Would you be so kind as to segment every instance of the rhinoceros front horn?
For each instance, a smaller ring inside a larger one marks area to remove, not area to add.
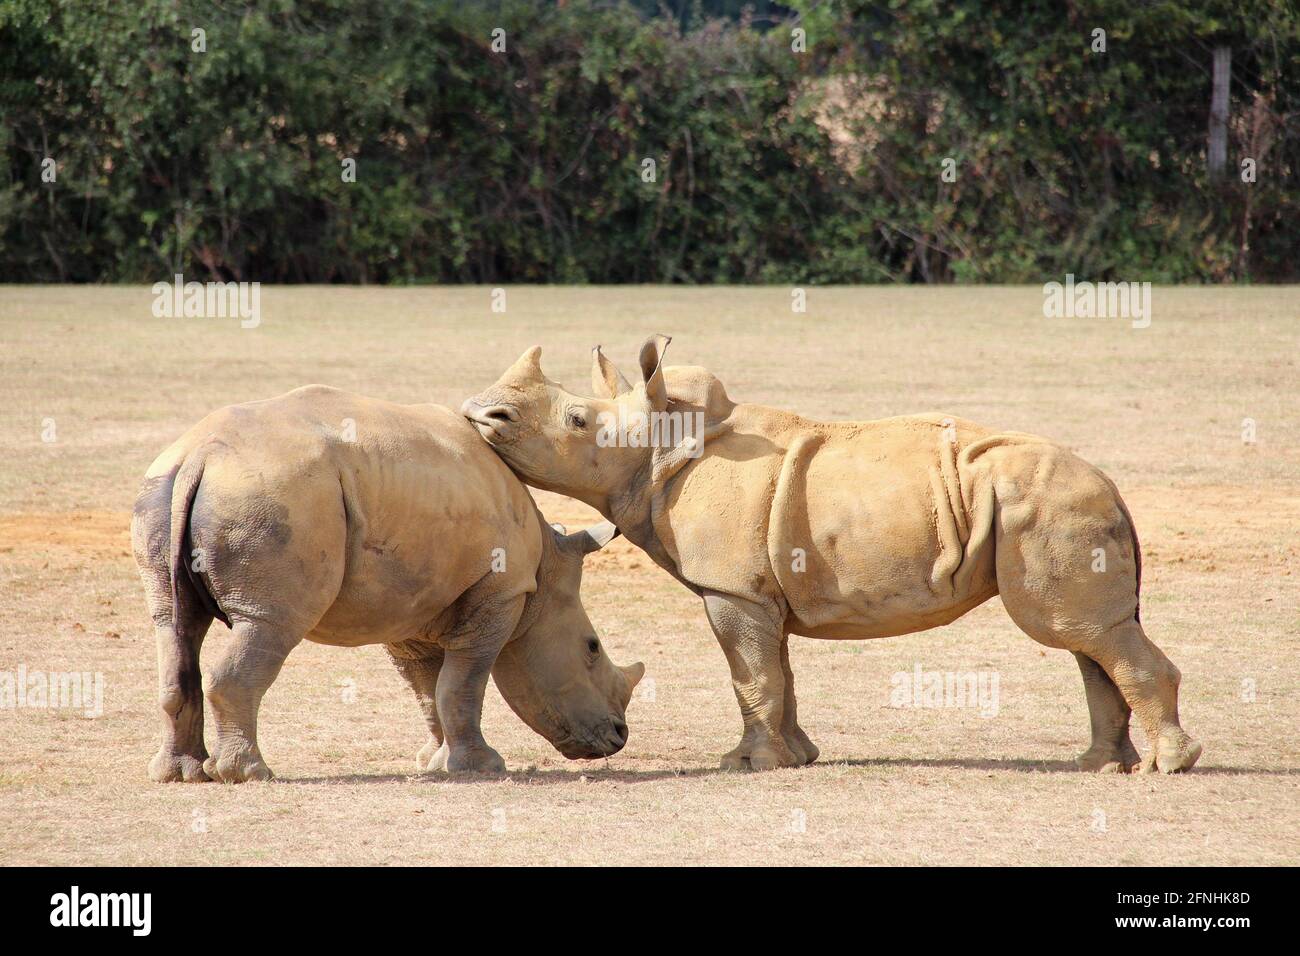
[[[575,554],[584,555],[599,550],[620,534],[619,529],[611,522],[605,521],[590,528],[565,535],[563,525],[552,525],[559,537],[562,547]]]
[[[524,352],[506,372],[502,377],[503,380],[531,380],[544,377],[540,365],[541,346],[533,346]]]
[[[640,662],[631,665],[619,667],[627,683],[627,698],[629,702],[633,692],[645,673],[645,665]]]

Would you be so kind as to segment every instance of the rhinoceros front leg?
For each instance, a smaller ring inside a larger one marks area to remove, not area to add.
[[[437,678],[435,698],[437,716],[443,732],[443,744],[431,758],[427,770],[500,773],[506,769],[500,754],[487,744],[481,732],[481,713],[486,686],[492,667],[519,619],[525,602],[524,597],[502,598],[472,595],[472,612],[441,640],[444,650],[443,662]]]
[[[704,596],[706,614],[729,663],[734,688],[745,727],[739,745],[721,758],[721,768],[731,770],[746,769],[763,770],[800,765],[805,759],[792,751],[783,735],[786,677],[782,662],[783,629],[777,615],[755,603],[729,595],[710,592]]]
[[[261,622],[240,621],[233,626],[233,639],[223,657],[210,676],[208,695],[215,717],[217,742],[212,755],[204,762],[203,770],[212,779],[228,783],[269,780],[273,775],[263,760],[257,741],[258,714],[263,696],[277,677],[288,654],[303,638],[296,630]]]
[[[409,641],[385,646],[392,663],[414,692],[431,737],[418,752],[415,759],[417,772],[427,771],[435,762],[440,766],[445,765],[444,736],[436,705],[436,689],[440,671],[444,661],[444,652],[441,647],[425,642]]]
[[[488,647],[474,646],[447,649],[438,680],[436,694],[436,706],[444,733],[444,743],[431,758],[427,769],[451,772],[471,772],[500,773],[506,769],[501,755],[484,740],[480,726],[482,707],[487,681],[502,643]]]

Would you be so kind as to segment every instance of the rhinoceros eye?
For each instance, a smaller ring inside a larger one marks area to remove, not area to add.
[[[578,429],[584,429],[587,423],[585,415],[578,411],[570,411],[568,414],[568,421],[571,426]]]
[[[594,638],[590,638],[587,644],[587,648],[589,653],[594,656],[600,651],[600,645],[598,640]]]

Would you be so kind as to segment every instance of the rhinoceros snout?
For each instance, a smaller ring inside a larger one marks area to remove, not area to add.
[[[486,440],[507,440],[511,435],[520,418],[518,410],[512,406],[504,404],[484,404],[471,397],[462,404],[461,412],[478,430]]]
[[[629,733],[627,724],[621,718],[611,717],[608,728],[603,735],[602,745],[594,757],[608,757],[622,750],[628,741]]]
[[[614,736],[617,742],[617,749],[621,749],[626,743],[628,739],[628,728],[625,722],[619,719],[614,719],[612,722],[612,728]]]
[[[584,760],[593,760],[611,756],[623,749],[629,739],[629,731],[626,722],[616,717],[611,717],[603,730],[599,730],[583,735],[579,741],[571,739],[562,744],[557,744],[557,748],[567,759]]]

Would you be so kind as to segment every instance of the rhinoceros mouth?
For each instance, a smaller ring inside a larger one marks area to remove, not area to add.
[[[575,733],[571,727],[564,738],[553,743],[556,748],[566,759],[585,760],[600,759],[614,755],[624,748],[627,740],[626,729],[620,734],[611,726],[610,731],[602,735],[583,733]]]
[[[570,723],[552,705],[546,704],[543,710],[553,726],[561,732],[552,738],[548,738],[557,751],[568,760],[593,760],[611,756],[623,748],[627,740],[626,724],[621,734],[615,731],[612,722],[610,728],[611,733],[604,735],[606,739],[599,739],[597,734],[586,732]]]
[[[556,745],[557,749],[566,759],[577,760],[594,760],[612,756],[622,749],[623,744],[610,742],[602,748],[586,743],[569,742],[566,746]]]
[[[517,409],[510,405],[500,404],[485,405],[472,398],[466,400],[461,407],[461,413],[479,432],[482,437],[491,443],[508,442],[513,436],[520,417]]]

